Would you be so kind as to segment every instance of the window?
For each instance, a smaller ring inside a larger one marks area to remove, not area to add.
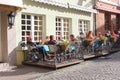
[[[66,18],[56,18],[56,38],[58,41],[59,37],[61,37],[66,40],[70,39],[69,38],[69,30],[70,22],[69,24],[70,20]]]
[[[22,30],[22,41],[25,42],[27,41],[27,37],[30,36],[32,37],[32,41],[35,42],[40,42],[38,41],[42,40],[42,36],[43,32],[42,34],[43,28],[43,23],[44,21],[43,16],[39,16],[33,15],[22,14],[21,18],[22,17],[21,25],[22,24],[21,28]]]
[[[111,22],[110,24],[111,17],[111,14],[109,12],[105,12],[104,19],[105,17],[105,30],[110,30],[110,26]]]
[[[87,33],[90,29],[89,30],[90,26],[90,21],[84,20],[79,20],[78,27],[79,27],[78,30],[79,28],[79,33],[84,32],[82,33]]]

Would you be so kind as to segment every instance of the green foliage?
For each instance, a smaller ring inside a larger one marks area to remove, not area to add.
[[[115,36],[114,38],[113,35],[110,39],[111,42],[116,42]]]
[[[106,41],[107,39],[107,37],[103,36],[99,39],[102,41]]]
[[[60,44],[62,46],[68,46],[70,44],[69,41],[61,41]]]
[[[87,39],[85,40],[87,44],[89,44],[93,41],[91,39]]]

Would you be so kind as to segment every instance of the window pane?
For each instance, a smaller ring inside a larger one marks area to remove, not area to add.
[[[22,19],[25,19],[25,15],[22,15]]]
[[[25,41],[25,37],[22,37],[22,41]]]
[[[25,24],[25,20],[22,20],[22,24]]]
[[[37,32],[34,32],[34,35],[37,35]]]
[[[31,23],[31,21],[27,21],[27,24],[30,25]]]
[[[35,42],[37,39],[37,37],[34,37]]]
[[[40,20],[39,25],[42,25],[42,21],[41,22]]]
[[[35,21],[35,25],[38,25],[38,21]]]
[[[42,16],[39,16],[39,20],[42,20],[43,19]]]
[[[61,22],[61,19],[59,17],[58,21]]]
[[[61,24],[60,22],[58,26],[61,26]]]
[[[28,35],[30,35],[30,32],[28,31],[25,33]]]
[[[22,26],[22,30],[25,30],[25,26]]]
[[[22,32],[22,36],[25,36],[25,32]]]
[[[27,26],[27,30],[31,30],[31,26]]]
[[[38,30],[38,28],[39,27],[35,26],[35,30]]]
[[[37,20],[39,18],[36,16],[34,16],[34,19]]]
[[[29,15],[27,15],[27,19],[31,19],[31,16]]]
[[[39,30],[42,30],[42,27],[39,27]]]

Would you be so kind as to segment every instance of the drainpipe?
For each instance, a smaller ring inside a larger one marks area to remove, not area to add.
[[[97,35],[97,31],[96,24],[96,13],[93,13],[94,20],[93,18],[93,20],[94,24],[93,22],[94,26],[94,34]],[[96,0],[93,0],[93,9],[95,9],[96,5]]]

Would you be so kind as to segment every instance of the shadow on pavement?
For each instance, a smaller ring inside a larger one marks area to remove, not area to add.
[[[52,71],[54,71],[48,68],[37,67],[31,66],[18,66],[18,67],[12,70],[8,71],[0,72],[0,76],[15,76],[19,75],[32,74],[38,74],[36,73],[40,74]]]

